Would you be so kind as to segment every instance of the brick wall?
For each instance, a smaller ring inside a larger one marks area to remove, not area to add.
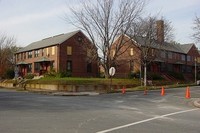
[[[87,38],[80,32],[79,32],[61,44],[57,44],[43,48],[32,50],[32,58],[28,58],[28,51],[23,52],[15,54],[16,64],[23,62],[27,64],[19,64],[18,66],[21,72],[23,73],[22,76],[26,75],[28,72],[28,64],[32,64],[32,68],[31,72],[36,74],[39,75],[39,71],[35,71],[34,64],[34,63],[43,58],[45,58],[51,61],[52,62],[41,62],[40,65],[40,70],[42,66],[44,70],[50,71],[51,64],[53,63],[53,69],[57,72],[66,72],[67,68],[67,61],[71,61],[72,63],[72,76],[79,77],[96,77],[98,74],[99,70],[97,61],[92,61],[91,65],[89,66],[88,67],[87,52],[84,48],[85,44],[89,45],[90,43],[88,40],[87,43],[82,43],[78,41],[78,37],[80,37],[87,40]],[[72,49],[72,55],[67,55],[67,46],[70,46]],[[39,53],[37,57],[35,57],[34,51],[37,51],[38,49]],[[89,67],[90,71],[87,70]]]
[[[80,36],[82,40],[83,39],[86,39],[84,35],[80,32],[78,33],[66,41],[61,44],[60,47],[60,56],[59,54],[60,60],[59,59],[60,67],[59,65],[60,71],[66,71],[67,69],[67,61],[71,61],[72,63],[72,76],[75,77],[96,77],[98,74],[98,66],[97,61],[93,60],[91,65],[91,69],[92,69],[89,73],[87,70],[88,61],[87,58],[87,51],[85,45],[90,44],[90,42],[89,41],[85,42],[81,42],[78,40]],[[67,55],[67,46],[70,46],[72,49],[72,53],[71,55]]]

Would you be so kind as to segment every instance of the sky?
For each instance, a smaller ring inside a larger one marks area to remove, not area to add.
[[[70,24],[65,20],[66,15],[70,14],[69,6],[73,5],[77,6],[80,4],[73,0],[0,0],[0,34],[5,34],[8,36],[14,36],[17,41],[17,46],[21,46],[23,47],[33,42],[41,40],[48,37],[77,30],[77,29]],[[164,16],[168,20],[169,20],[174,28],[175,41],[182,44],[192,43],[196,43],[191,37],[193,30],[193,23],[195,16],[200,16],[200,0],[149,0],[145,8],[145,13],[154,15],[155,14],[160,17]],[[196,46],[200,48],[200,43]]]

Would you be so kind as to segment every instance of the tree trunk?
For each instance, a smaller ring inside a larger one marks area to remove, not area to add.
[[[146,66],[146,62],[144,65],[144,85],[146,88],[147,82],[147,71],[145,70],[147,70]]]
[[[109,69],[106,65],[104,68],[105,79],[106,78],[107,80],[110,76],[109,73]]]

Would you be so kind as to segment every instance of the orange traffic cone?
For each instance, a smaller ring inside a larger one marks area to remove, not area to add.
[[[126,89],[123,85],[122,92],[122,94],[125,94],[126,93]]]
[[[185,98],[190,99],[190,88],[188,87],[187,86],[186,91]]]
[[[145,87],[144,91],[144,95],[147,95],[147,89]]]
[[[164,86],[163,88],[162,86],[161,92],[161,96],[164,96],[165,94]]]

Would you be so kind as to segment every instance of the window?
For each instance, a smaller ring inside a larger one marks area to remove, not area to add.
[[[19,59],[19,54],[15,55],[17,56],[17,62]]]
[[[72,47],[71,46],[67,46],[67,55],[72,55]]]
[[[191,57],[191,61],[194,61],[194,57],[192,55]]]
[[[161,72],[166,71],[167,67],[167,65],[166,64],[161,62]]]
[[[28,68],[27,71],[28,73],[32,73],[32,64],[28,64]]]
[[[35,50],[34,53],[34,57],[38,57],[39,55],[39,50]]]
[[[200,57],[197,57],[197,61],[196,59],[197,63],[200,63]]]
[[[55,55],[55,46],[53,46],[52,49],[52,55]]]
[[[191,61],[191,56],[187,55],[187,61]]]
[[[174,53],[175,59],[178,60],[179,60],[179,53]]]
[[[71,60],[67,60],[67,71],[70,71],[71,73],[72,69],[72,61]]]
[[[91,63],[87,63],[87,72],[90,73],[92,72],[92,63],[90,62]]]
[[[130,55],[133,56],[134,55],[134,51],[133,50],[135,49],[131,48],[130,51]]]
[[[183,53],[181,56],[181,60],[184,61],[185,61],[186,57]]]
[[[181,72],[184,72],[185,74],[187,66],[186,65],[182,65]]]
[[[26,59],[26,51],[24,54],[24,59]]]
[[[134,70],[134,61],[132,60],[130,60],[130,71],[133,72]]]
[[[23,53],[21,53],[21,54],[20,57],[21,55],[21,60],[23,60]]]
[[[42,56],[44,56],[44,49],[42,49]]]
[[[35,72],[39,72],[40,68],[40,63],[36,62],[38,63],[34,63],[34,70]]]
[[[190,66],[186,66],[186,72],[191,73],[192,71],[192,67]]]
[[[29,51],[28,54],[28,58],[32,58],[32,51]]]
[[[165,51],[161,51],[161,56],[162,58],[166,58],[166,54]]]
[[[167,70],[170,72],[174,71],[173,70],[173,65],[172,64],[168,64],[167,66]]]
[[[172,59],[172,52],[168,52],[168,58],[171,59]]]
[[[52,70],[55,66],[55,61],[51,61],[50,64],[50,69]]]
[[[49,48],[46,48],[46,55],[49,56]]]

